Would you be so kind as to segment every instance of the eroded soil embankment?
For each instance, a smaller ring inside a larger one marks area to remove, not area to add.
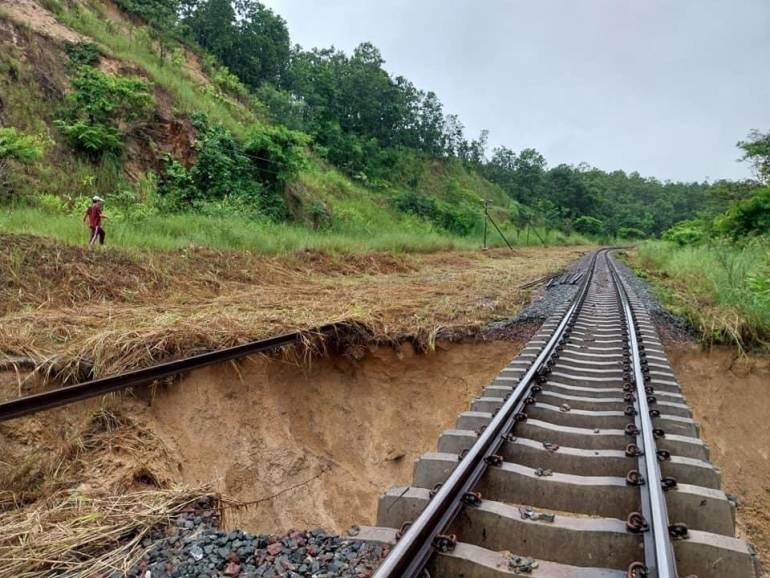
[[[770,443],[770,357],[764,356],[739,357],[733,347],[716,347],[705,353],[692,343],[668,342],[666,348],[671,364],[697,420],[701,425],[701,435],[711,448],[711,461],[722,470],[723,490],[738,496],[738,512],[737,519],[739,534],[757,547],[765,568],[770,566]]]
[[[278,532],[291,528],[323,527],[340,531],[354,524],[374,523],[378,496],[391,486],[410,482],[414,458],[434,448],[441,431],[454,425],[456,414],[467,409],[470,401],[515,355],[527,338],[519,340],[456,344],[439,343],[434,353],[416,355],[410,346],[369,348],[362,358],[333,357],[313,362],[311,367],[258,357],[197,371],[175,384],[139,392],[136,398],[125,397],[88,401],[0,425],[0,447],[4,448],[0,469],[0,502],[30,501],[62,489],[93,493],[120,493],[153,485],[167,486],[179,482],[194,486],[205,484],[252,506],[230,513],[227,525],[254,532]],[[5,395],[14,391],[13,376],[7,375]]]
[[[466,409],[469,402],[517,352],[520,345],[508,342],[493,343],[448,345],[429,355],[415,355],[409,347],[397,352],[389,348],[374,348],[359,362],[339,357],[316,362],[310,369],[261,360],[239,366],[238,372],[226,366],[199,371],[157,396],[148,410],[160,436],[180,459],[179,477],[187,483],[211,482],[222,491],[244,501],[256,503],[229,523],[254,532],[319,526],[340,530],[354,523],[374,523],[377,498],[388,487],[410,481],[413,461],[419,454],[433,449],[441,431],[453,425],[457,413]]]

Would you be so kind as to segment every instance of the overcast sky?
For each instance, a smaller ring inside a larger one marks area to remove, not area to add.
[[[475,138],[481,129],[490,129],[490,145],[504,144],[515,150],[533,146],[545,155],[550,165],[585,162],[606,170],[619,168],[665,179],[693,180],[748,177],[749,171],[734,145],[752,128],[770,130],[770,0],[262,0],[287,20],[293,41],[306,48],[335,46],[348,52],[361,42],[372,41],[382,52],[389,72],[405,76],[423,89],[436,91],[448,112],[459,114],[470,136]]]

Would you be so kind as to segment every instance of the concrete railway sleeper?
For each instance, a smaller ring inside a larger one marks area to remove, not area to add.
[[[356,538],[394,544],[390,554],[375,572],[375,578],[396,578],[421,576],[478,578],[527,575],[545,578],[687,578],[755,578],[760,575],[756,555],[751,547],[735,537],[735,504],[720,490],[720,471],[709,462],[709,453],[669,365],[649,315],[617,270],[608,250],[592,255],[574,301],[547,321],[531,341],[440,438],[436,450],[416,460],[411,487],[391,488],[379,501],[377,526],[360,528]]]

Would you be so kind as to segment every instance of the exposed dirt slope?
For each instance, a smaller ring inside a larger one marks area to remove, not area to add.
[[[702,426],[701,435],[711,447],[711,460],[722,470],[723,490],[738,496],[738,522],[740,534],[757,547],[766,569],[770,562],[770,441],[770,356],[739,357],[735,350],[729,347],[716,347],[705,353],[692,343],[671,342],[666,344],[666,350],[676,375],[694,412],[695,418]]]
[[[235,526],[254,531],[271,531],[320,526],[341,531],[354,523],[374,523],[378,496],[393,485],[410,481],[414,458],[434,448],[441,431],[452,426],[457,413],[466,409],[470,400],[518,352],[519,344],[501,343],[455,345],[426,356],[414,354],[408,345],[398,353],[389,348],[376,348],[359,362],[338,358],[315,363],[311,372],[281,364],[260,362],[240,369],[239,374],[232,370],[203,370],[158,396],[149,411],[163,440],[179,455],[182,464],[181,479],[190,484],[214,482],[215,488],[246,502],[258,503],[232,520]]]
[[[456,414],[468,408],[469,402],[520,349],[519,341],[469,344],[440,344],[434,354],[416,354],[411,347],[370,349],[359,361],[337,356],[317,362],[310,369],[285,362],[258,358],[198,371],[177,384],[159,389],[154,396],[144,390],[138,399],[93,400],[0,425],[0,447],[4,448],[0,469],[0,510],[12,500],[32,501],[51,491],[66,489],[109,494],[182,482],[194,487],[204,483],[253,506],[230,514],[229,525],[247,530],[273,532],[295,527],[345,529],[354,523],[374,523],[377,496],[393,485],[410,481],[414,458],[434,448],[441,431],[453,425]],[[5,381],[5,394],[14,391],[13,378]]]

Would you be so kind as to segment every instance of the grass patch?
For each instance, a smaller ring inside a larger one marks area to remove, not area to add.
[[[658,295],[667,307],[690,323],[697,331],[705,343],[733,343],[742,349],[753,347],[767,348],[770,343],[770,247],[767,240],[758,239],[741,246],[724,243],[681,247],[664,241],[647,241],[639,245],[635,264],[643,268],[656,286]]]
[[[457,249],[474,249],[480,246],[480,239],[455,237],[439,232],[422,223],[406,220],[399,227],[381,228],[385,223],[365,219],[366,215],[352,207],[349,218],[344,217],[337,226],[329,230],[315,231],[305,226],[252,220],[236,216],[220,217],[186,213],[162,215],[152,215],[135,220],[123,220],[105,223],[108,245],[116,247],[161,250],[179,249],[194,246],[218,249],[243,250],[265,255],[286,254],[309,250],[317,250],[335,253],[358,253],[372,251],[407,252],[433,252]],[[0,231],[51,237],[73,245],[86,245],[89,231],[77,215],[51,213],[39,208],[17,208],[4,211],[0,218]]]
[[[454,236],[416,218],[408,216],[399,217],[362,198],[354,198],[338,201],[332,224],[328,228],[317,231],[303,225],[253,220],[235,215],[225,217],[189,213],[155,214],[132,220],[106,221],[107,244],[114,247],[156,250],[173,250],[192,246],[245,251],[267,255],[288,254],[310,250],[338,253],[359,253],[375,251],[427,253],[460,249],[467,250],[480,249],[482,242],[481,234]],[[0,232],[46,236],[74,245],[86,245],[89,233],[79,215],[59,213],[33,207],[5,207],[0,217]],[[557,245],[588,244],[587,240],[580,236],[541,231],[547,243]],[[490,229],[488,243],[493,247],[504,246],[503,241]],[[512,242],[523,245],[527,237],[508,230],[507,234]],[[529,240],[533,246],[538,240],[533,236]]]

